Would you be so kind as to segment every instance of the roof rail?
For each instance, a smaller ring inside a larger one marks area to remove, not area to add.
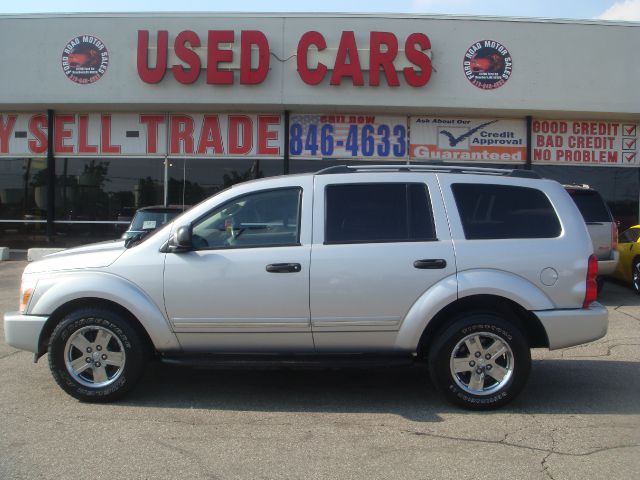
[[[326,168],[318,171],[316,175],[364,172],[398,171],[434,172],[445,173],[479,174],[538,179],[542,177],[538,173],[530,170],[514,169],[505,169],[448,165],[414,165],[410,164],[396,165],[391,164],[389,165],[340,165]]]

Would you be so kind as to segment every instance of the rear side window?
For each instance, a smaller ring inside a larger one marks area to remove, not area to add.
[[[435,240],[435,232],[427,185],[419,183],[373,183],[371,184],[343,184],[327,186],[325,191],[326,203],[325,243],[397,242],[408,241],[424,241]]]
[[[537,189],[513,186],[486,184],[453,184],[452,189],[461,219],[466,239],[550,238],[555,238],[561,234],[561,226],[554,209],[546,195]]]
[[[568,193],[573,199],[581,213],[586,223],[595,222],[610,222],[613,220],[609,210],[604,201],[598,192],[591,190],[577,190],[567,189]]]

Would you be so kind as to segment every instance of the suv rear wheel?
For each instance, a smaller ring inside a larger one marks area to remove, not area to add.
[[[119,398],[130,390],[142,374],[145,362],[144,346],[137,333],[120,314],[106,309],[88,308],[76,310],[65,316],[52,333],[49,344],[49,365],[56,382],[69,394],[79,400],[87,402],[108,402]]]
[[[529,374],[531,363],[530,350],[525,337],[517,327],[496,315],[484,313],[474,313],[459,317],[436,338],[430,349],[429,358],[429,365],[432,381],[450,402],[469,409],[479,410],[497,408],[513,400],[523,387]]]

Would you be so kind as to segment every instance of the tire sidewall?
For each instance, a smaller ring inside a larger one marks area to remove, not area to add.
[[[445,329],[436,339],[430,350],[429,365],[432,380],[436,386],[447,398],[451,402],[469,409],[479,410],[496,408],[508,403],[518,394],[525,384],[529,374],[531,362],[529,346],[524,336],[517,327],[497,316],[489,314],[474,314],[457,318],[451,326]],[[483,332],[495,335],[502,339],[512,350],[514,367],[510,379],[501,389],[489,395],[474,395],[462,389],[454,380],[450,367],[450,361],[453,350],[460,340],[469,335]]]
[[[135,331],[128,323],[117,314],[108,310],[90,309],[84,309],[72,313],[64,317],[52,334],[49,345],[49,366],[55,380],[68,394],[82,401],[91,402],[108,402],[119,398],[131,389],[142,372],[144,360],[141,344]],[[66,369],[64,350],[68,339],[81,328],[94,326],[106,328],[121,341],[125,355],[125,366],[116,381],[103,387],[91,388],[79,383]]]

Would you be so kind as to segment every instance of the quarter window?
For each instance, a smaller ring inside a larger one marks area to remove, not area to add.
[[[420,183],[374,183],[370,184],[343,184],[326,186],[326,205],[325,243],[399,242],[435,240],[435,232],[431,207],[426,184]]]
[[[532,188],[502,185],[484,184],[460,184],[452,184],[452,189],[461,219],[466,239],[550,238],[554,238],[559,236],[561,232],[561,226],[554,209],[546,195],[539,190]]]
[[[265,247],[299,245],[301,196],[302,190],[298,188],[287,188],[253,193],[236,198],[215,209],[207,216],[193,226],[193,245],[197,249]]]

